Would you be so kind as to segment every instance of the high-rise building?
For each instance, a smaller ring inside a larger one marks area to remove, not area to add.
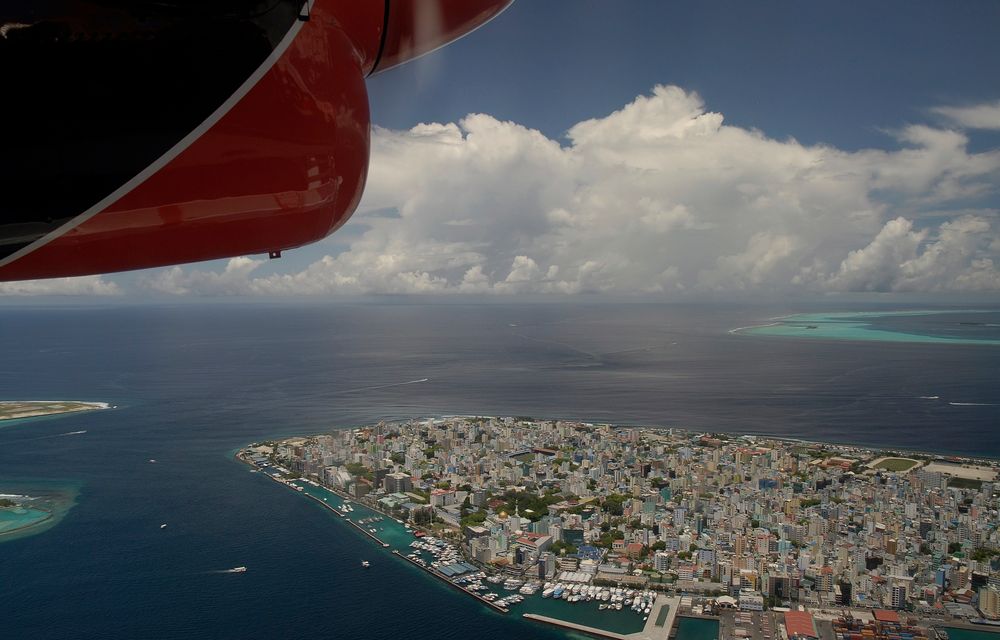
[[[670,559],[671,555],[663,551],[657,551],[654,556],[654,569],[657,571],[663,572],[668,570],[670,565]]]
[[[408,474],[401,472],[387,474],[383,482],[384,489],[389,493],[402,493],[412,491],[412,478]]]
[[[897,584],[891,588],[891,607],[895,609],[900,609],[905,607],[907,594],[907,587],[903,584]]]
[[[834,582],[833,581],[833,569],[829,566],[824,566],[820,572],[817,588],[820,591],[825,592],[829,592],[833,591]]]
[[[979,609],[983,616],[993,620],[1000,619],[1000,591],[993,587],[983,587],[979,589]]]
[[[836,601],[836,604],[844,606],[850,606],[852,599],[852,585],[848,582],[842,582],[837,585],[839,588],[839,596]]]

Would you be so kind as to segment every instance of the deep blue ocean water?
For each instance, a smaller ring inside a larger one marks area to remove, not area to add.
[[[75,399],[113,402],[119,409],[0,426],[0,479],[64,479],[79,486],[78,502],[59,525],[41,534],[0,544],[0,638],[378,638],[404,634],[409,638],[565,638],[564,633],[493,612],[399,562],[379,562],[368,571],[358,571],[359,559],[371,554],[371,544],[320,507],[232,461],[230,452],[249,441],[414,416],[453,414],[533,415],[757,433],[1000,457],[1000,348],[956,345],[833,342],[732,335],[727,330],[810,309],[642,305],[219,304],[204,305],[88,307],[0,307],[0,399]],[[878,327],[995,335],[1000,313],[976,314],[975,325],[954,324],[954,317],[881,319]],[[243,575],[213,573],[239,564],[251,568]]]

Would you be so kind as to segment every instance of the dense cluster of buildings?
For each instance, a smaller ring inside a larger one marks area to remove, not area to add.
[[[909,454],[885,456],[856,447],[774,440],[760,437],[695,434],[678,430],[628,428],[560,421],[465,417],[385,424],[256,446],[256,453],[380,508],[459,540],[469,560],[521,575],[566,582],[611,583],[713,595],[745,611],[780,605],[840,605],[883,609],[944,610],[957,616],[1000,618],[1000,542],[996,470],[991,462]]]

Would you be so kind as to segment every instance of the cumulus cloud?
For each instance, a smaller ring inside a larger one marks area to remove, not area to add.
[[[964,107],[939,107],[932,110],[955,124],[964,128],[1000,130],[1000,101]]]
[[[222,272],[187,269],[177,266],[142,277],[141,282],[144,287],[156,293],[179,295],[194,293],[201,295],[213,295],[217,296],[246,294],[252,292],[250,276],[264,261],[247,257],[237,257],[229,260]]]
[[[997,290],[1000,246],[996,212],[987,207],[1000,178],[1000,151],[970,152],[965,133],[913,124],[894,133],[899,149],[853,151],[770,138],[760,131],[725,124],[722,114],[709,110],[698,95],[673,86],[659,86],[612,114],[575,124],[562,142],[537,131],[478,113],[453,124],[422,124],[404,132],[375,128],[368,188],[347,246],[296,272],[257,276],[261,261],[244,258],[231,261],[222,272],[176,267],[149,277],[146,285],[160,292],[219,294],[460,293],[531,294],[619,293],[654,294],[733,291]]]
[[[54,295],[63,296],[70,295],[111,296],[120,295],[122,291],[118,284],[104,279],[99,276],[83,276],[76,277],[8,282],[0,282],[0,296],[41,296]]]
[[[1000,274],[988,253],[995,251],[998,237],[987,219],[975,216],[968,215],[941,224],[932,236],[930,230],[914,230],[912,222],[903,218],[897,218],[888,222],[870,244],[849,254],[829,283],[840,290],[908,291],[971,291],[1000,290]]]

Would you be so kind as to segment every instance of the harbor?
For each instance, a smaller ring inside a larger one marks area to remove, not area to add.
[[[913,557],[927,581],[935,548],[955,556],[952,567],[961,567],[965,552],[987,560],[992,551],[959,540],[973,530],[937,540],[922,495],[929,490],[959,523],[965,505],[990,504],[991,488],[1000,471],[995,461],[868,450],[850,446],[772,439],[501,417],[452,417],[415,420],[253,444],[236,454],[253,469],[324,506],[373,541],[435,579],[500,613],[520,613],[525,620],[612,639],[771,640],[793,637],[846,640],[921,640],[943,636],[929,632],[927,615],[905,615],[908,605],[928,607],[903,576],[893,576],[881,591],[861,580],[875,551],[884,562],[899,559],[900,539],[921,553]],[[848,545],[823,524],[831,513],[846,525],[869,518],[846,507],[867,494],[900,517],[920,518],[921,528],[897,529],[881,548],[877,539]],[[970,606],[969,569],[981,568],[977,559],[941,598],[943,620],[971,624],[1000,616],[1000,595]],[[808,550],[830,546],[841,552],[814,558]],[[851,601],[864,605],[830,613],[826,608]],[[769,563],[762,575],[746,567],[751,560]],[[805,587],[792,588],[795,576],[810,578]],[[616,461],[629,454],[637,457],[625,468]],[[968,522],[989,535],[982,518]],[[748,519],[752,507],[761,520]]]
[[[368,506],[351,500],[339,492],[308,479],[294,477],[288,470],[276,465],[262,466],[238,454],[236,458],[274,482],[303,495],[321,506],[383,549],[437,581],[501,614],[508,614],[516,607],[524,619],[607,638],[627,638],[631,640],[667,640],[674,625],[679,599],[640,590],[527,579],[484,570],[464,558],[456,546]]]
[[[670,597],[661,594],[657,596],[653,604],[651,614],[646,618],[644,627],[639,631],[629,634],[624,634],[533,613],[522,614],[524,618],[584,633],[598,637],[609,638],[615,640],[667,640],[670,636],[670,632],[673,628],[680,602],[680,597]]]
[[[415,566],[425,571],[439,580],[460,591],[475,598],[484,604],[501,613],[509,613],[510,609],[491,601],[476,593],[450,580],[445,576],[432,568],[423,566],[413,559],[403,555],[397,550],[393,550],[392,553]]]

